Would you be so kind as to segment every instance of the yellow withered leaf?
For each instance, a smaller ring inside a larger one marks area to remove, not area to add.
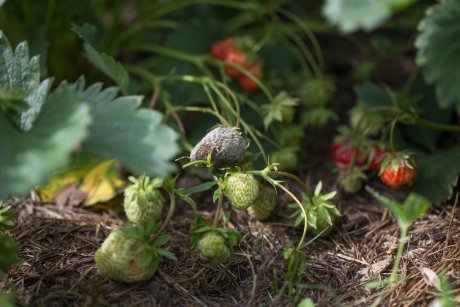
[[[84,204],[88,206],[107,201],[116,196],[117,190],[124,186],[124,181],[120,177],[115,168],[115,160],[106,160],[93,167],[83,178],[83,182],[80,188],[81,191],[87,193],[87,198]]]

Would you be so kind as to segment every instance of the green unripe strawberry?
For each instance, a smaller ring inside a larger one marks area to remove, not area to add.
[[[129,221],[139,224],[143,224],[150,220],[157,220],[160,218],[163,206],[164,200],[158,188],[162,186],[162,180],[158,178],[153,179],[153,180],[146,176],[141,176],[137,179],[132,177],[129,180],[133,183],[125,189],[124,196],[124,208]]]
[[[254,202],[248,209],[248,213],[255,218],[259,220],[263,220],[269,217],[272,212],[276,206],[276,194],[271,187],[264,187],[260,186],[259,190],[259,194],[257,198]]]
[[[339,186],[347,193],[352,194],[358,192],[363,186],[364,182],[366,179],[366,175],[357,167],[356,167],[351,170],[351,172],[346,169],[341,171],[339,174],[338,181]]]
[[[225,196],[229,199],[232,205],[235,209],[244,210],[251,206],[258,196],[259,192],[259,183],[252,174],[236,173],[231,173],[227,178],[224,187],[223,191]]]
[[[95,256],[96,265],[99,271],[105,276],[110,279],[125,282],[134,282],[146,280],[152,277],[156,270],[158,265],[152,256],[149,262],[144,265],[141,265],[141,259],[143,255],[142,247],[148,245],[144,241],[129,236],[119,228],[110,234],[103,243],[100,248],[96,251]]]
[[[216,263],[221,263],[226,262],[230,255],[230,250],[227,245],[224,237],[216,232],[208,232],[198,241],[197,246],[200,253],[200,257],[205,260],[207,260]]]
[[[299,159],[298,160],[297,154],[298,148],[296,147],[284,147],[286,148],[279,149],[272,152],[270,157],[272,162],[280,163],[279,164],[278,169],[283,170],[293,170],[297,168]]]

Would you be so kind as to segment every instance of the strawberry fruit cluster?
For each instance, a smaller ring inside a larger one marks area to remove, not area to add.
[[[237,38],[229,38],[215,42],[211,47],[210,53],[212,57],[227,63],[224,70],[226,75],[237,79],[239,84],[245,91],[250,93],[255,92],[260,88],[256,82],[253,77],[259,79],[263,79],[263,72],[259,61],[255,57],[255,55],[251,52],[250,43],[246,43],[248,40]],[[252,77],[235,67],[242,68],[250,72],[253,76]]]
[[[357,105],[350,111],[350,127],[342,127],[339,134],[335,139],[331,150],[333,160],[339,172],[338,181],[339,184],[345,192],[354,193],[360,190],[367,177],[365,172],[369,171],[377,174],[382,182],[393,188],[398,188],[412,185],[416,179],[417,167],[413,155],[404,151],[394,151],[389,144],[382,141],[377,141],[372,138],[382,132],[383,124],[383,118],[377,113],[368,112],[362,105]]]

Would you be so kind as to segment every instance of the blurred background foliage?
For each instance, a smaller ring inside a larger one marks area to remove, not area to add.
[[[456,78],[455,65],[446,65],[440,59],[450,56],[449,63],[455,63],[456,45],[443,46],[458,36],[458,25],[454,23],[459,1],[448,0],[438,4],[434,1],[394,0],[377,1],[365,0],[337,0],[315,1],[285,0],[258,1],[206,0],[111,1],[105,0],[60,1],[54,0],[6,0],[0,8],[0,26],[13,47],[27,40],[31,55],[39,55],[40,79],[53,78],[52,93],[65,80],[71,84],[70,90],[78,93],[88,105],[88,130],[71,145],[83,144],[83,152],[106,159],[116,158],[131,171],[144,171],[166,175],[174,170],[165,162],[180,151],[175,143],[179,134],[179,145],[186,151],[213,125],[220,121],[211,113],[203,110],[210,107],[210,100],[221,101],[217,109],[230,124],[235,124],[235,116],[223,102],[239,101],[242,128],[252,139],[252,151],[275,157],[291,169],[297,170],[308,154],[302,147],[303,137],[315,129],[344,119],[346,110],[354,103],[353,99],[332,99],[337,88],[347,94],[354,84],[362,84],[355,88],[359,104],[376,105],[375,97],[384,97],[386,86],[396,89],[408,87],[397,99],[397,107],[406,112],[420,113],[446,124],[452,121],[455,107],[459,106],[460,96],[454,83],[444,77],[446,71]],[[208,56],[212,43],[230,37],[238,37],[250,40],[251,51],[261,60],[264,74],[261,90],[249,95],[222,73],[222,64]],[[142,132],[148,125],[146,118],[143,126],[138,128],[136,136],[124,137],[126,143],[113,147],[116,141],[133,122],[150,114],[136,111],[126,118],[118,114],[124,110],[121,105],[105,115],[120,95],[143,95],[143,99],[132,97],[124,101],[130,101],[131,108],[143,107],[161,111],[152,116],[157,123],[151,129],[165,123],[176,131],[178,135],[169,134],[169,139],[146,147],[127,140],[146,139]],[[397,130],[400,147],[413,147],[423,155],[437,154],[441,134],[430,130],[413,134],[418,127],[405,127]],[[122,120],[127,125],[117,131],[112,126],[96,125],[102,118]],[[102,89],[115,84],[120,90],[118,94]],[[111,147],[99,141],[108,135],[113,139]],[[452,25],[447,32],[437,30],[443,22]],[[288,123],[284,117],[288,108],[293,115]],[[126,147],[135,148],[136,154],[122,151]],[[48,169],[58,170],[68,163],[64,163]],[[81,151],[69,146],[73,156]],[[433,14],[425,17],[425,12],[429,7]],[[157,152],[149,157],[142,156],[146,152]],[[434,39],[442,43],[435,46],[431,43]],[[385,84],[384,89],[370,82]],[[424,78],[416,78],[421,70]],[[102,81],[104,85],[91,86]],[[101,98],[106,104],[97,104]]]

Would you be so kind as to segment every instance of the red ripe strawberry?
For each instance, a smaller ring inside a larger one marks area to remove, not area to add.
[[[355,165],[360,166],[364,165],[366,161],[365,155],[360,148],[356,149],[351,143],[347,141],[341,141],[343,142],[334,143],[332,147],[332,156],[335,163],[337,167],[344,167],[350,164],[352,160],[355,150],[356,150],[355,161]]]
[[[407,154],[403,153],[395,153],[397,154],[388,155],[383,162],[380,173],[380,178],[382,182],[389,186],[393,188],[398,188],[405,185],[412,185],[415,180],[417,172],[415,161],[413,157]]]
[[[243,52],[233,49],[229,49],[224,59],[224,61],[230,63],[246,68],[248,60],[247,59],[247,55]],[[225,72],[228,76],[233,77],[238,77],[242,75],[242,73],[238,70],[232,67],[228,66],[225,67]]]
[[[221,40],[216,42],[211,46],[211,50],[210,52],[211,56],[215,58],[220,60],[224,60],[230,50],[234,49],[235,42],[234,39],[229,39]]]
[[[260,88],[259,87],[256,82],[247,76],[245,75],[241,75],[238,80],[240,85],[246,92],[250,92],[251,93],[256,91]],[[256,62],[247,69],[254,74],[258,79],[262,79],[263,75],[263,73],[261,67],[259,63]]]
[[[368,148],[368,156],[371,157],[371,162],[370,160],[369,168],[374,171],[379,172],[381,168],[382,163],[385,158],[385,154],[389,152],[390,151],[388,148],[379,146],[373,146]]]

